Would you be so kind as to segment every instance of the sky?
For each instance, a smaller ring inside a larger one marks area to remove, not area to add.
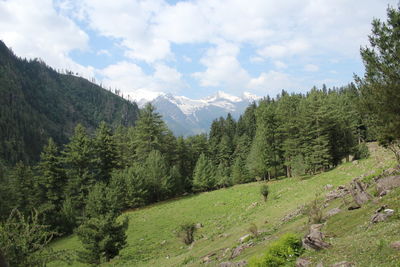
[[[373,18],[385,20],[387,5],[396,6],[399,0],[189,0],[185,1],[145,0],[0,0],[0,38],[19,56],[25,58],[40,58],[57,70],[71,70],[88,79],[95,78],[96,82],[108,88],[115,88],[134,99],[151,98],[162,92],[198,99],[222,91],[239,97],[245,91],[261,96],[269,95],[274,96],[284,89],[290,92],[305,92],[313,86],[341,86],[353,81],[353,74],[363,75],[364,68],[359,53],[360,46],[367,46]]]

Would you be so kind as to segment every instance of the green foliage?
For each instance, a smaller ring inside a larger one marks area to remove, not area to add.
[[[252,223],[249,228],[250,229],[248,229],[251,234],[255,237],[257,237],[259,234],[258,228],[256,224],[254,223]]]
[[[194,190],[199,191],[203,191],[210,190],[214,188],[216,184],[215,173],[215,168],[212,162],[203,154],[201,154],[198,160],[194,171],[193,184]]]
[[[48,230],[47,226],[41,225],[39,218],[39,214],[37,211],[33,211],[30,216],[25,216],[15,208],[6,221],[0,223],[0,237],[1,251],[9,266],[24,267],[31,267],[44,266],[51,261],[63,259],[67,256],[66,252],[57,252],[52,250],[48,245],[52,240],[55,233]]]
[[[367,159],[370,155],[368,147],[366,143],[360,143],[355,149],[354,156],[354,160]]]
[[[0,40],[0,158],[11,165],[21,161],[28,163],[37,162],[43,147],[51,136],[57,144],[65,144],[73,133],[73,130],[77,123],[81,123],[92,132],[101,121],[105,121],[114,128],[119,125],[132,126],[135,122],[138,112],[137,105],[116,95],[89,81],[77,76],[69,74],[62,74],[57,72],[38,59],[28,60],[17,58]]]
[[[126,236],[125,232],[128,226],[128,219],[126,216],[122,223],[117,222],[117,217],[121,214],[120,205],[117,198],[117,193],[114,188],[109,188],[104,184],[100,183],[95,185],[89,193],[85,209],[85,220],[78,228],[76,232],[85,250],[80,252],[80,261],[95,265],[108,261],[119,254],[119,252],[126,244]]]
[[[178,231],[178,235],[186,245],[190,245],[194,240],[194,234],[196,230],[196,227],[194,223],[190,222],[186,222],[186,223],[181,224]]]
[[[268,246],[266,253],[261,257],[256,257],[252,258],[249,262],[249,267],[272,267],[287,266],[291,263],[293,264],[298,256],[300,256],[303,250],[302,245],[301,239],[296,235],[291,233],[287,233],[279,239]]]
[[[365,68],[364,78],[356,77],[356,81],[361,94],[361,110],[371,117],[378,129],[377,133],[379,141],[385,146],[391,148],[400,163],[400,97],[399,93],[400,89],[400,63],[398,59],[400,52],[400,41],[399,37],[400,31],[400,5],[396,8],[388,7],[387,12],[387,21],[383,22],[378,19],[373,20],[372,25],[372,32],[369,36],[370,46],[361,48],[361,55]]]
[[[76,232],[85,250],[79,253],[80,261],[94,265],[98,265],[103,262],[106,262],[118,255],[121,249],[126,246],[126,237],[125,232],[128,226],[128,219],[126,216],[122,223],[118,223],[116,219],[113,215],[108,213],[109,214],[101,215],[97,217],[90,218],[80,225]]]
[[[269,194],[269,189],[268,185],[265,184],[261,186],[260,189],[260,193],[263,197],[265,202],[266,202]]]
[[[323,208],[324,210],[323,204],[324,204],[322,199],[320,198],[319,194],[316,194],[314,200],[307,206],[306,211],[305,211],[308,216],[308,222],[311,224],[315,224],[322,223],[323,221]]]

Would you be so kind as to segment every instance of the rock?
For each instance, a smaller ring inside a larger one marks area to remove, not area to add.
[[[378,194],[380,194],[384,191],[386,190],[390,190],[395,188],[400,187],[400,176],[388,176],[390,177],[385,177],[378,180],[377,179],[376,186],[376,187]]]
[[[329,190],[333,189],[333,185],[332,184],[328,184],[324,186],[324,188],[325,190]]]
[[[223,252],[222,257],[225,257],[227,254],[228,256],[228,254],[231,250],[231,248],[226,248]]]
[[[203,227],[204,226],[200,223],[196,223],[195,226],[196,229],[199,229]]]
[[[361,208],[361,206],[356,204],[353,204],[355,205],[351,205],[349,208],[348,206],[348,210],[353,210]]]
[[[398,250],[400,250],[400,241],[395,241],[391,243],[390,246],[392,248]]]
[[[296,263],[296,265],[294,266],[299,267],[306,267],[311,265],[311,261],[307,259],[303,258],[297,258]]]
[[[354,179],[351,184],[350,187],[350,191],[353,197],[355,203],[360,206],[373,198],[365,191],[365,190],[367,186],[358,179]]]
[[[386,176],[391,176],[399,172],[399,169],[393,168],[388,168],[390,169],[385,169],[387,170],[383,171],[383,175]]]
[[[342,211],[340,208],[334,208],[332,209],[327,212],[325,217],[330,217],[339,213]]]
[[[319,262],[316,266],[317,267],[324,267],[322,263],[323,262]]]
[[[203,263],[207,263],[212,261],[212,257],[216,255],[216,254],[217,253],[214,252],[210,253],[202,258]]]
[[[360,163],[356,160],[355,160],[351,163],[354,165],[358,165]]]
[[[310,226],[309,234],[304,237],[302,241],[305,248],[319,250],[327,248],[331,246],[329,243],[323,241],[324,236],[322,232],[320,230],[323,226],[323,224],[314,224]]]
[[[251,236],[251,234],[247,234],[245,235],[238,239],[240,240],[237,240],[241,243],[243,243],[247,241]]]
[[[159,244],[163,245],[166,244],[166,240],[164,240]]]
[[[301,215],[303,212],[305,207],[304,206],[304,205],[297,207],[297,209],[290,213],[284,216],[281,220],[282,223],[283,221],[283,223],[287,222],[296,217]]]
[[[230,258],[232,259],[240,255],[243,250],[252,246],[254,244],[252,243],[247,243],[249,244],[244,244],[240,245],[233,250]]]
[[[389,190],[383,190],[383,191],[379,193],[379,197],[382,197],[386,195],[391,191]]]
[[[258,202],[254,202],[246,209],[251,209],[257,206],[258,204]]]
[[[240,267],[245,266],[247,265],[247,261],[243,260],[244,261],[234,262],[224,262],[220,263],[219,267]]]
[[[326,194],[326,200],[329,201],[346,196],[349,192],[347,188],[343,186],[339,186],[336,190],[331,191]]]
[[[384,209],[382,212],[382,208],[379,208],[371,218],[371,223],[376,223],[384,221],[389,217],[393,215],[394,214],[394,210],[392,209]]]
[[[336,263],[330,266],[333,267],[349,267],[354,266],[354,264],[346,261],[341,261],[343,262]]]

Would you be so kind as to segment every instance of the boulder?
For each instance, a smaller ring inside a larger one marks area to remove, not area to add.
[[[196,223],[195,226],[196,229],[199,229],[203,227],[204,226],[200,223]]]
[[[344,186],[340,186],[335,190],[329,191],[326,195],[326,200],[329,201],[346,196],[349,192],[347,188]]]
[[[232,259],[240,255],[243,250],[252,246],[254,244],[250,242],[250,243],[240,245],[233,250],[230,258]]]
[[[245,235],[241,237],[240,237],[238,241],[241,243],[243,243],[250,239],[251,235],[252,234],[247,234]]]
[[[334,208],[332,209],[327,212],[325,217],[327,218],[337,214],[341,212],[342,210],[339,208]]]
[[[309,234],[304,237],[302,241],[303,244],[305,248],[317,250],[325,249],[331,246],[329,243],[323,241],[324,236],[322,232],[320,231],[323,226],[323,224],[314,224],[310,226]]]
[[[386,209],[385,206],[377,210],[373,216],[371,218],[371,223],[376,223],[384,221],[389,217],[393,215],[394,214],[394,210],[392,209]]]
[[[350,262],[345,261],[341,261],[343,262],[336,263],[330,266],[333,267],[350,267],[354,266],[354,264]]]
[[[367,186],[362,182],[358,179],[354,179],[351,184],[350,187],[350,191],[353,197],[355,203],[359,206],[361,206],[368,201],[372,199],[372,198],[366,191]]]
[[[324,188],[325,190],[329,190],[333,189],[333,185],[332,184],[328,184],[324,186]]]
[[[400,241],[395,241],[391,243],[390,246],[392,248],[398,250],[400,250]]]
[[[244,261],[234,262],[224,262],[220,263],[219,267],[240,267],[245,266],[247,265],[247,261],[243,260]]]
[[[307,259],[303,258],[297,258],[296,263],[296,265],[294,266],[299,267],[306,267],[311,265],[311,261]]]
[[[399,187],[400,187],[400,176],[390,176],[382,178],[376,181],[376,188],[379,195],[383,192],[389,190]]]

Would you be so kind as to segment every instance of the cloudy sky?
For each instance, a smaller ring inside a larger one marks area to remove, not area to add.
[[[75,0],[0,0],[0,38],[19,56],[29,58],[41,58],[55,69],[68,69],[88,78],[94,77],[104,85],[116,88],[136,98],[153,95],[157,92],[165,92],[195,98],[200,98],[220,90],[239,96],[245,91],[260,95],[275,95],[283,89],[290,91],[305,91],[316,85],[341,86],[353,80],[353,73],[363,74],[363,67],[359,54],[359,46],[367,44],[373,17],[385,20],[387,5],[397,6],[398,0],[199,0],[180,1],[164,0]]]

